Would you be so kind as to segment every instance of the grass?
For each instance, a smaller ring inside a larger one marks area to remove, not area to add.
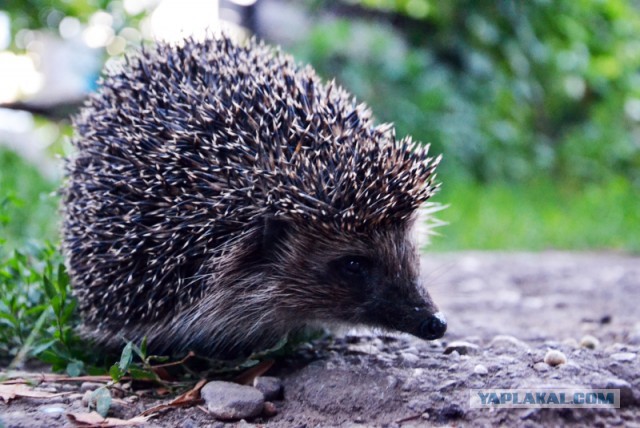
[[[640,252],[640,201],[638,189],[624,178],[617,178],[602,184],[591,184],[578,187],[561,186],[550,180],[540,180],[527,185],[502,183],[481,185],[476,183],[460,182],[444,183],[442,191],[435,199],[450,206],[439,214],[439,218],[449,223],[438,231],[441,235],[433,239],[431,250],[461,250],[466,249],[489,250],[538,250],[553,249],[576,250],[621,250]]]

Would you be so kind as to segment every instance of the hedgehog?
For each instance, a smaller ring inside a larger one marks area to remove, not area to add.
[[[73,154],[66,161],[66,180],[62,190],[62,250],[83,320],[83,335],[108,348],[145,339],[150,352],[174,355],[191,351],[203,356],[230,360],[272,347],[307,328],[359,325],[407,333],[429,341],[444,336],[446,322],[420,281],[418,251],[411,237],[418,213],[435,204],[427,201],[438,189],[435,170],[442,157],[429,155],[429,146],[413,142],[410,137],[397,139],[392,124],[375,124],[370,110],[334,82],[323,82],[311,67],[300,65],[291,57],[255,38],[241,43],[223,35],[172,43],[158,42],[127,56],[120,64],[108,68],[94,92],[74,119]]]

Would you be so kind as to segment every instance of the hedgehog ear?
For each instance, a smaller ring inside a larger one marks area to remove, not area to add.
[[[275,217],[266,217],[263,224],[262,245],[262,250],[263,254],[268,255],[272,253],[275,249],[284,239],[287,236],[289,228],[289,222],[283,219]]]

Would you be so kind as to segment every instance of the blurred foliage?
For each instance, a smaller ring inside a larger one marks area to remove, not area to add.
[[[32,239],[57,241],[58,215],[58,199],[55,194],[58,185],[45,179],[34,166],[29,164],[13,151],[0,147],[0,236],[3,242],[0,243],[0,256],[4,248],[15,248]]]
[[[46,1],[38,0],[4,0],[0,2],[0,10],[8,11],[12,24],[12,29],[15,31],[25,28],[32,29],[55,29],[63,18],[67,16],[75,17],[83,21],[87,21],[92,14],[101,9],[107,9],[112,0],[50,0]]]
[[[344,9],[351,13],[349,19],[323,21],[315,26],[309,37],[294,48],[301,59],[312,62],[323,76],[334,76],[361,99],[369,103],[380,120],[395,122],[400,133],[434,144],[436,151],[444,151],[447,174],[459,174],[483,182],[498,180],[526,180],[546,175],[558,181],[601,182],[619,175],[626,177],[640,188],[640,12],[636,2],[625,0],[549,0],[477,2],[469,0],[439,2],[420,0],[352,0],[344,4],[360,5],[362,9]],[[358,15],[371,9],[384,12],[374,22],[357,19]],[[335,8],[334,2],[316,2],[324,8]]]
[[[605,248],[640,252],[640,200],[637,189],[626,178],[619,177],[603,183],[589,183],[578,187],[561,186],[547,178],[537,178],[525,186],[505,182],[484,184],[459,181],[446,181],[438,200],[450,202],[450,207],[438,214],[439,218],[447,222],[446,226],[437,229],[438,235],[432,239],[429,251],[469,249],[504,250],[528,250],[565,249],[584,250]]]
[[[447,239],[435,241],[436,248],[639,248],[640,232],[634,224],[640,214],[636,201],[640,183],[640,11],[638,0],[548,0],[476,2],[469,0],[438,2],[431,0],[307,0],[314,22],[307,36],[287,48],[302,62],[311,62],[324,78],[334,78],[372,108],[379,122],[394,122],[399,135],[411,134],[417,140],[433,143],[433,151],[446,154],[439,173],[445,185],[438,200],[452,205],[440,215],[451,224],[440,231]],[[14,201],[0,214],[12,220],[2,230],[8,247],[17,247],[34,236],[56,240],[56,198],[51,195],[58,184],[47,183],[36,171],[9,152],[0,150],[0,201]],[[152,6],[141,6],[136,17],[126,13],[123,1],[117,0],[0,0],[0,9],[10,14],[13,35],[25,29],[43,29],[55,33],[65,16],[77,18],[83,25],[108,13],[115,38],[124,27],[139,27]]]
[[[105,12],[109,15],[112,27],[117,30],[127,26],[136,26],[143,14],[131,15],[125,12],[122,1],[104,0],[0,0],[0,11],[5,11],[9,15],[11,22],[11,31],[13,36],[22,30],[44,30],[57,33],[61,22],[66,17],[74,18],[85,24],[98,12]],[[17,46],[23,49],[24,46]]]

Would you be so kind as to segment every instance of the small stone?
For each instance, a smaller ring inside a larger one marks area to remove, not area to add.
[[[544,358],[544,362],[550,366],[556,366],[567,363],[567,359],[564,353],[560,351],[556,350],[549,350],[546,354]]]
[[[239,385],[234,383],[221,381],[213,381],[206,384],[201,391],[201,397],[205,400],[208,410],[217,418],[221,420],[235,420],[256,417],[263,411],[264,405],[264,394],[252,386]]]
[[[474,367],[473,372],[476,374],[483,376],[488,374],[488,370],[485,366],[481,364],[478,364]]]
[[[457,350],[453,350],[450,354],[448,354],[451,359],[456,360],[454,361],[460,360],[460,354]]]
[[[568,338],[564,340],[563,340],[562,344],[569,347],[574,348],[578,348],[579,346],[578,342],[574,339],[572,338]]]
[[[637,354],[630,352],[619,352],[610,355],[611,358],[617,361],[624,362],[628,362],[632,361],[636,358]]]
[[[386,377],[386,389],[395,389],[397,386],[399,382],[398,378],[395,376],[390,375]]]
[[[533,408],[525,411],[520,415],[520,419],[525,420],[530,418],[538,413],[539,413],[539,409],[535,408]]]
[[[453,341],[447,345],[444,351],[444,354],[450,354],[454,351],[457,351],[460,355],[464,355],[477,353],[479,349],[478,345],[469,342],[461,341]]]
[[[38,410],[43,413],[53,416],[57,417],[59,416],[66,411],[66,409],[62,407],[56,406],[43,406],[38,408]]]
[[[411,365],[416,364],[419,360],[420,362],[420,357],[414,354],[405,352],[401,352],[400,355],[404,363]]]
[[[567,362],[569,363],[563,364],[561,365],[563,371],[572,374],[577,374],[581,372],[581,370],[580,366],[572,362]]]
[[[102,387],[106,385],[104,383],[92,382],[83,382],[80,387],[80,391],[82,392],[93,391]]]
[[[526,350],[531,348],[524,342],[512,336],[506,335],[498,335],[493,338],[489,344],[489,347],[501,350],[512,352],[517,349]]]
[[[254,379],[253,386],[261,392],[263,393],[265,400],[278,400],[282,398],[283,392],[283,388],[282,383],[280,379],[276,377],[266,376],[261,376]]]
[[[275,416],[278,412],[277,408],[275,404],[269,401],[265,401],[264,404],[263,409],[263,413],[266,417],[270,417]]]
[[[437,386],[436,387],[437,390],[443,390],[452,389],[459,385],[460,384],[460,380],[449,380]]]
[[[423,382],[418,379],[419,378],[413,377],[409,377],[404,383],[402,387],[401,386],[402,391],[409,392],[407,391],[412,391],[418,388],[418,386]]]
[[[544,371],[548,371],[549,370],[549,366],[546,363],[542,362],[538,362],[533,365],[534,370],[542,372]]]
[[[603,382],[604,386],[604,389],[620,389],[620,402],[621,406],[626,407],[634,405],[636,402],[640,402],[640,400],[636,400],[633,389],[630,383],[624,380],[617,378],[611,378]]]
[[[595,349],[599,347],[600,343],[598,339],[595,337],[591,335],[585,335],[580,341],[580,346],[583,348],[591,349]]]
[[[82,398],[81,402],[84,407],[89,407],[89,405],[93,402],[92,395],[93,391],[91,390],[87,390],[84,394]]]
[[[438,416],[441,421],[444,422],[456,419],[459,419],[463,417],[465,413],[463,408],[457,404],[448,404],[440,410]]]
[[[427,410],[430,406],[429,401],[422,397],[411,399],[407,405],[407,407],[412,411],[421,413]]]

